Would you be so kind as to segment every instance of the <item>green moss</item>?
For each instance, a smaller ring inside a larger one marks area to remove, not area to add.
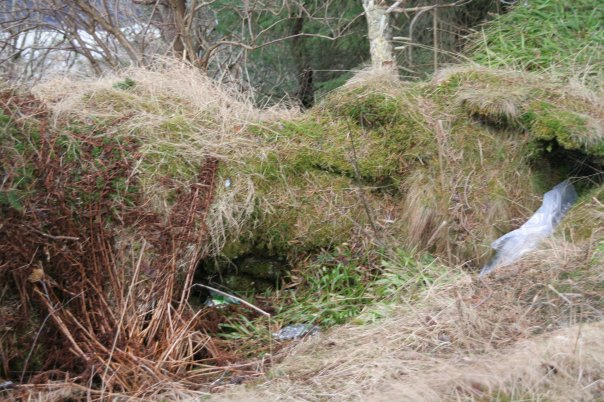
[[[289,267],[288,267],[283,258],[279,260],[252,257],[248,257],[238,264],[238,271],[251,277],[270,281],[274,282],[283,276]]]
[[[335,93],[327,97],[321,107],[330,115],[336,118],[340,118],[351,119],[351,121],[368,129],[379,127],[389,127],[398,124],[409,116],[408,103],[406,97],[400,94],[377,91],[373,88],[367,87],[360,87],[350,90],[346,90]]]
[[[529,116],[533,118],[531,126],[531,131],[535,138],[539,140],[550,141],[555,139],[563,148],[571,150],[578,149],[583,146],[576,140],[587,131],[587,118],[571,111],[563,110],[545,102],[539,102],[534,105]],[[529,120],[528,116],[525,120]]]
[[[273,138],[267,137],[268,140],[277,140],[281,137],[284,136],[295,141],[303,141],[306,139],[312,139],[319,140],[325,137],[325,127],[322,121],[315,118],[310,117],[289,121],[283,121],[279,123],[280,126],[277,131],[272,131],[276,134]]]
[[[391,126],[400,122],[404,115],[403,105],[395,98],[385,94],[373,93],[362,95],[346,104],[342,108],[338,107],[335,108],[336,113],[339,112],[343,115],[350,117],[353,121],[370,128],[382,126]]]
[[[135,81],[128,77],[123,80],[118,82],[113,85],[113,88],[118,89],[124,90],[128,90],[132,88],[136,85]]]
[[[226,243],[220,252],[221,256],[225,257],[227,261],[233,260],[241,256],[248,254],[252,252],[253,244],[254,239],[244,235],[238,238]]]
[[[432,135],[417,117],[402,119],[396,111],[388,126],[369,124],[370,128],[364,129],[353,123],[347,123],[348,117],[334,117],[331,112],[320,109],[298,120],[280,123],[264,131],[264,137],[278,145],[279,155],[270,154],[267,158],[258,161],[265,177],[277,179],[284,173],[319,170],[356,179],[355,162],[358,167],[360,176],[365,182],[373,184],[393,183],[413,165],[429,158],[434,151]],[[357,159],[353,161],[353,146]],[[395,119],[399,119],[398,123],[394,124]]]
[[[268,187],[263,187],[263,183],[258,182],[258,189],[262,195],[264,202],[260,204],[256,212],[256,224],[254,228],[255,244],[257,248],[264,250],[271,255],[286,255],[292,250],[299,252],[309,251],[319,247],[324,247],[347,240],[355,221],[348,219],[347,215],[329,207],[330,199],[335,196],[348,201],[352,205],[356,203],[353,185],[349,179],[318,171],[301,173],[298,177],[288,177],[284,185],[276,188],[270,183],[266,183]],[[265,207],[271,204],[272,210]]]
[[[247,254],[274,256],[284,256],[306,252],[346,241],[349,237],[354,226],[362,223],[364,219],[360,207],[353,180],[347,177],[311,167],[295,169],[286,158],[278,158],[276,153],[266,158],[253,159],[242,166],[246,176],[250,175],[253,181],[256,200],[254,211],[247,224],[240,234],[225,245],[222,254],[231,259]],[[239,165],[225,166],[221,171],[221,177],[237,178]],[[335,198],[346,205],[344,211],[332,203]]]
[[[143,181],[149,181],[149,185],[156,181],[158,177],[170,178],[189,181],[194,180],[199,172],[200,161],[192,161],[181,156],[182,149],[174,144],[168,143],[162,144],[155,144],[152,149],[148,149],[144,157],[140,166],[141,171],[140,176]]]
[[[1,129],[2,127],[3,131],[10,122],[10,116],[6,115],[0,110],[0,127]]]
[[[235,292],[240,294],[244,294],[252,290],[256,289],[256,286],[261,283],[250,277],[239,275],[228,275],[224,278],[223,283],[230,291]]]
[[[516,219],[537,208],[540,196],[576,168],[570,154],[558,167],[547,144],[560,140],[563,152],[587,152],[588,129],[598,111],[583,102],[583,95],[531,75],[466,68],[434,82],[411,85],[346,88],[331,94],[320,104],[299,118],[253,129],[254,136],[268,145],[267,151],[240,164],[228,166],[228,178],[243,174],[252,178],[256,195],[255,210],[251,222],[237,238],[229,241],[223,252],[229,257],[247,254],[299,255],[347,241],[357,228],[367,224],[367,217],[356,190],[361,185],[378,220],[390,221],[385,205],[391,206],[396,218],[385,227],[388,235],[412,245],[458,261],[476,260],[477,255],[486,255],[491,241],[514,228]],[[436,129],[437,120],[442,120],[442,133]],[[479,115],[480,119],[468,119],[468,115]],[[356,160],[351,156],[354,143]]]
[[[586,96],[580,92],[574,92],[559,84],[551,82],[544,82],[536,76],[484,70],[462,70],[453,72],[438,83],[434,97],[439,99],[442,107],[450,106],[451,96],[455,97],[465,113],[499,130],[508,130],[516,132],[528,132],[533,143],[532,148],[525,148],[529,153],[537,157],[542,156],[544,152],[551,152],[550,145],[554,143],[567,150],[579,150],[592,157],[600,157],[604,155],[604,141],[602,125],[597,103],[587,101]],[[457,88],[453,96],[450,91],[451,86]]]
[[[157,129],[157,135],[163,137],[158,141],[141,140],[144,144],[144,152],[140,160],[139,178],[145,188],[150,188],[157,191],[155,187],[159,184],[158,177],[162,180],[164,185],[168,186],[161,195],[166,195],[165,199],[170,203],[174,201],[174,195],[169,188],[171,183],[178,182],[194,182],[197,178],[202,161],[201,156],[191,157],[188,149],[183,149],[182,144],[187,142],[194,146],[194,129],[189,120],[181,115],[175,115],[163,121]]]

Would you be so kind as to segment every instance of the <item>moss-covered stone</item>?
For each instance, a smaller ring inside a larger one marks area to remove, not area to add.
[[[555,141],[563,148],[569,150],[581,150],[591,157],[599,157],[604,156],[604,138],[600,138],[604,129],[595,121],[587,115],[557,107],[546,102],[535,102],[525,116],[525,120],[529,125],[531,133],[536,140],[547,141]]]

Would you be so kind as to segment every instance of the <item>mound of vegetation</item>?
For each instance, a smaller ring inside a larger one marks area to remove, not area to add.
[[[537,204],[541,193],[568,175],[585,194],[597,188],[603,155],[601,100],[594,94],[524,74],[468,68],[445,71],[429,83],[403,84],[384,72],[358,77],[304,116],[277,119],[270,113],[263,115],[183,69],[178,80],[169,80],[164,72],[130,71],[127,79],[108,78],[97,82],[56,82],[36,89],[37,97],[5,91],[2,97],[2,244],[4,288],[3,308],[5,357],[4,375],[14,380],[49,381],[45,373],[71,373],[101,385],[100,391],[155,393],[164,383],[178,380],[187,387],[222,370],[209,365],[231,360],[209,334],[217,326],[210,309],[191,306],[189,298],[194,277],[204,284],[210,282],[241,295],[263,292],[285,280],[301,293],[269,294],[278,327],[297,320],[327,325],[343,322],[361,312],[366,301],[378,300],[402,288],[409,276],[383,276],[383,266],[389,249],[403,246],[441,261],[432,268],[438,273],[443,263],[477,267],[487,259],[489,243],[527,217]],[[212,98],[178,90],[187,76],[199,91],[214,92]],[[319,250],[339,250],[331,257],[313,257]],[[302,303],[304,289],[318,292]],[[239,330],[230,317],[223,329]],[[584,237],[592,238],[596,230],[580,229]],[[346,295],[340,300],[330,298],[335,291]],[[140,367],[155,367],[141,374]],[[41,375],[27,377],[32,370]]]
[[[356,323],[318,340],[278,366],[264,397],[288,388],[290,398],[322,399],[317,386],[343,400],[370,395],[394,378],[405,394],[441,398],[509,398],[566,395],[570,398],[598,395],[602,369],[577,355],[580,344],[598,360],[592,342],[567,327],[601,319],[604,120],[602,94],[537,73],[464,66],[441,71],[429,82],[403,83],[387,71],[362,71],[304,115],[283,109],[260,111],[242,96],[218,87],[187,66],[167,65],[146,70],[134,69],[98,80],[55,80],[35,88],[31,94],[4,88],[0,94],[0,301],[1,377],[30,386],[18,388],[12,396],[23,396],[42,386],[75,398],[83,395],[174,399],[197,396],[262,372],[282,343],[274,344],[272,333],[291,323],[325,327],[348,322]],[[552,243],[509,270],[478,283],[471,276],[490,258],[490,242],[524,222],[538,206],[542,194],[563,179],[570,179],[581,197],[559,229]],[[523,382],[495,367],[487,379],[477,380],[473,375],[505,353],[527,372]],[[539,348],[542,366],[527,365],[519,340],[540,335],[555,346]],[[443,367],[468,372],[455,378],[440,378]],[[575,381],[568,380],[584,364],[590,372]],[[555,330],[567,339],[559,344],[545,333]],[[555,385],[560,372],[566,374],[563,394]],[[216,291],[231,304],[216,308]],[[537,6],[516,11],[531,16]],[[576,338],[572,352],[567,350],[569,336]],[[594,335],[600,327],[589,325],[585,331]],[[548,380],[538,383],[543,367]],[[342,382],[342,372],[355,382]],[[419,381],[418,371],[431,374]]]
[[[522,219],[535,208],[539,195],[560,180],[575,175],[578,188],[590,188],[598,179],[588,175],[597,171],[604,155],[603,139],[602,100],[593,94],[554,83],[544,83],[541,77],[510,72],[471,68],[444,71],[432,83],[412,85],[397,82],[386,76],[347,86],[329,97],[319,106],[297,119],[280,122],[253,130],[253,135],[270,145],[271,151],[245,160],[243,167],[228,165],[219,172],[222,179],[234,183],[252,180],[256,202],[250,218],[227,242],[221,253],[226,262],[252,256],[266,258],[285,256],[335,245],[372,232],[383,245],[396,243],[431,253],[450,263],[463,262],[472,267],[484,263],[490,242],[511,229],[515,219]],[[233,190],[219,189],[219,198]],[[219,269],[220,263],[210,269]]]

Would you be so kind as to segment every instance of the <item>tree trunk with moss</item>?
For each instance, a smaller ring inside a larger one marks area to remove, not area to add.
[[[384,2],[380,0],[362,0],[368,27],[368,34],[370,45],[370,54],[373,67],[389,67],[394,69],[395,65],[393,51],[393,46],[391,41],[392,37],[392,30],[390,22],[390,16]]]

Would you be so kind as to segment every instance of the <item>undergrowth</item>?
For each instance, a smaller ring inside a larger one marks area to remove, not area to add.
[[[248,295],[248,302],[271,306],[271,319],[260,316],[249,310],[244,312],[237,308],[238,313],[229,315],[224,323],[220,324],[220,336],[225,339],[237,341],[237,349],[253,356],[269,353],[271,346],[285,346],[289,341],[271,342],[271,337],[282,328],[292,325],[304,325],[309,330],[301,336],[305,336],[313,327],[324,331],[331,327],[348,323],[363,325],[376,322],[389,316],[400,303],[415,303],[423,293],[437,284],[451,283],[459,277],[457,272],[452,272],[439,261],[430,255],[422,255],[399,248],[388,252],[379,249],[363,250],[344,243],[331,251],[323,251],[289,274],[280,289],[267,291],[261,294]]]
[[[416,296],[436,283],[458,278],[444,267],[459,264],[471,269],[482,265],[489,257],[489,243],[520,224],[537,208],[541,194],[570,175],[579,191],[588,191],[602,182],[598,167],[603,142],[600,98],[587,90],[551,81],[544,82],[542,76],[474,67],[461,67],[444,70],[431,83],[403,84],[373,76],[368,81],[356,80],[324,99],[322,103],[300,118],[253,128],[252,134],[271,144],[271,153],[247,159],[245,167],[226,166],[220,175],[237,182],[242,172],[251,175],[257,200],[250,219],[234,237],[227,238],[222,252],[224,264],[214,268],[226,275],[237,275],[238,262],[250,258],[286,255],[294,269],[280,280],[281,287],[246,296],[251,302],[270,307],[271,322],[246,312],[228,318],[221,336],[243,342],[250,353],[267,349],[267,334],[291,324],[317,325],[326,328],[348,322],[375,322],[388,315],[397,302],[416,303]],[[356,254],[340,244],[362,244],[366,236],[378,238],[384,248],[381,254],[362,246],[368,254]],[[565,162],[557,165],[550,161],[563,157]],[[416,252],[403,252],[400,244]]]
[[[441,400],[598,399],[602,377],[600,327],[603,312],[604,124],[602,93],[602,10],[589,1],[538,0],[520,3],[473,37],[473,59],[484,66],[460,66],[439,71],[431,82],[402,83],[385,70],[362,71],[303,115],[282,109],[258,111],[246,96],[220,88],[185,65],[128,70],[96,81],[55,80],[34,88],[33,95],[4,90],[0,96],[0,214],[0,302],[1,376],[27,384],[14,394],[25,398],[38,386],[67,390],[63,397],[184,399],[262,375],[272,368],[261,399],[348,400],[377,396]],[[490,242],[527,220],[548,188],[569,176],[581,195],[550,241],[515,265],[479,281],[471,275],[491,256]],[[274,334],[293,323],[318,328],[321,335],[297,343],[275,340]],[[194,281],[219,287],[208,300],[190,296]]]
[[[387,290],[389,304],[373,303],[366,311],[381,311],[385,314],[375,319],[365,319],[363,314],[346,325],[334,328],[320,336],[312,337],[290,349],[256,388],[235,388],[215,400],[262,400],[281,396],[290,401],[321,401],[329,394],[329,400],[447,400],[490,401],[523,398],[530,400],[600,400],[601,388],[596,386],[602,374],[600,341],[604,311],[603,294],[602,225],[585,240],[561,230],[538,250],[511,267],[503,268],[483,280],[478,280],[454,267],[440,268],[432,262],[418,263],[417,259],[405,253],[388,265],[382,279],[375,282],[377,289]],[[602,219],[604,204],[585,200],[576,204],[571,213],[588,215],[593,219]],[[392,270],[409,279],[392,279]]]
[[[0,278],[2,361],[0,375],[17,383],[44,384],[59,380],[67,389],[70,384],[92,384],[90,392],[100,399],[120,394],[144,398],[167,392],[177,392],[225,373],[217,367],[231,359],[208,333],[208,321],[188,304],[194,271],[201,256],[211,251],[206,221],[213,199],[219,160],[233,156],[230,146],[246,141],[232,132],[271,114],[260,115],[243,97],[237,97],[216,86],[189,67],[178,65],[163,65],[151,70],[130,69],[124,77],[108,76],[96,81],[53,80],[35,88],[36,95],[8,90],[0,92],[0,166],[3,178],[0,184]]]

